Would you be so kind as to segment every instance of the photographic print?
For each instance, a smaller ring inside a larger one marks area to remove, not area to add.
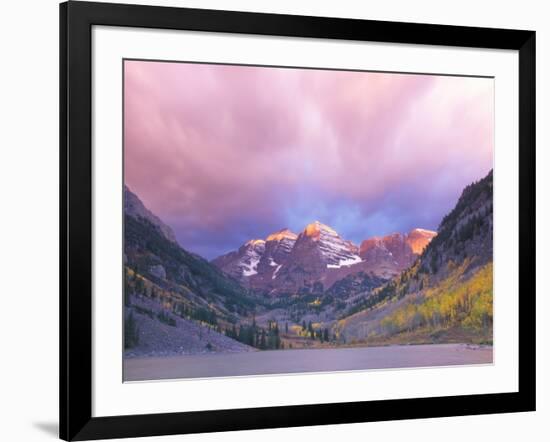
[[[124,192],[124,381],[134,381],[486,364],[493,363],[493,204],[494,78],[480,77],[158,61],[123,60]]]

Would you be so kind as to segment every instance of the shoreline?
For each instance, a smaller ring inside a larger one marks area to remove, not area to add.
[[[174,352],[157,353],[153,352],[140,354],[135,354],[132,350],[124,352],[123,360],[135,359],[164,358],[194,356],[221,355],[219,356],[234,354],[276,352],[281,353],[285,352],[323,350],[356,349],[366,348],[411,347],[452,345],[463,346],[471,350],[486,349],[493,348],[493,344],[483,344],[459,342],[444,342],[430,343],[426,342],[424,343],[396,344],[394,343],[366,344],[347,344],[336,346],[325,346],[294,348],[289,348],[273,350],[263,350],[253,347],[249,350],[241,351],[237,350],[233,351],[221,351],[219,352],[206,350],[201,352],[180,353]]]
[[[187,355],[159,357],[124,358],[124,382],[133,381],[244,376],[272,375],[386,369],[441,367],[467,365],[493,364],[493,347],[451,343],[449,344],[395,345],[372,347],[297,349],[292,351],[280,350],[234,353],[208,353],[196,355]]]

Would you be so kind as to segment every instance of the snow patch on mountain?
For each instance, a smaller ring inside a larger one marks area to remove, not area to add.
[[[258,274],[258,265],[264,253],[266,245],[264,240],[258,239],[253,240],[249,240],[236,251],[221,256],[213,260],[212,262],[226,273],[236,278],[249,277]]]
[[[364,240],[359,247],[352,242],[344,239],[332,228],[318,221],[314,221],[306,226],[299,235],[285,228],[270,234],[264,239],[249,240],[237,250],[217,258],[213,262],[226,273],[238,279],[248,287],[269,290],[277,289],[291,292],[320,281],[325,285],[354,272],[368,271],[378,276],[386,278],[394,275],[411,265],[436,233],[425,229],[414,229],[407,234],[395,233],[382,237],[374,237]]]
[[[362,262],[362,260],[360,256],[356,255],[354,257],[347,259],[342,260],[337,264],[327,264],[327,268],[335,268],[348,267],[355,264]]]
[[[244,253],[240,259],[239,266],[242,270],[242,275],[246,277],[252,276],[258,273],[257,268],[261,258],[265,250],[265,241],[261,240],[251,240],[245,243],[245,248]]]
[[[415,228],[410,232],[416,232],[425,233],[432,236],[435,236],[437,232],[430,230],[419,228]]]
[[[243,276],[249,277],[258,273],[257,270],[257,266],[261,258],[257,257],[253,257],[255,258],[251,258],[250,262],[246,263],[242,262],[242,270]]]
[[[343,240],[334,229],[319,222],[315,221],[307,226],[302,235],[309,238],[318,243],[319,251],[328,268],[338,268],[345,265],[351,265],[362,260],[357,254],[359,248],[349,241]]]
[[[272,276],[272,279],[275,279],[276,278],[278,273],[282,266],[283,265],[277,265],[277,266]]]

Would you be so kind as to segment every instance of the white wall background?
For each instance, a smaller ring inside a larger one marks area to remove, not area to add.
[[[56,0],[29,0],[22,2],[3,2],[1,7],[0,48],[2,54],[0,72],[0,298],[0,439],[7,441],[33,441],[52,440],[57,437],[58,375],[58,32],[58,9]],[[150,0],[151,4],[372,19],[531,29],[537,30],[537,185],[537,224],[538,380],[538,412],[531,413],[347,425],[153,438],[147,440],[226,441],[334,440],[435,441],[494,440],[503,441],[524,439],[543,440],[547,437],[550,406],[548,372],[550,368],[550,351],[546,340],[550,333],[550,326],[544,314],[550,309],[547,293],[550,285],[545,276],[550,260],[544,249],[549,246],[550,206],[550,177],[546,170],[550,165],[548,147],[550,140],[550,15],[546,3],[537,0],[509,1],[499,0],[447,2],[436,0],[388,0],[380,2],[301,0],[254,1],[250,0],[156,1]]]

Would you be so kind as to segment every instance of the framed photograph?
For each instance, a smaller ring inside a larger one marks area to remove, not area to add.
[[[535,32],[529,31],[67,1],[60,6],[60,159],[61,163],[60,436],[67,441],[524,411],[535,410]]]

